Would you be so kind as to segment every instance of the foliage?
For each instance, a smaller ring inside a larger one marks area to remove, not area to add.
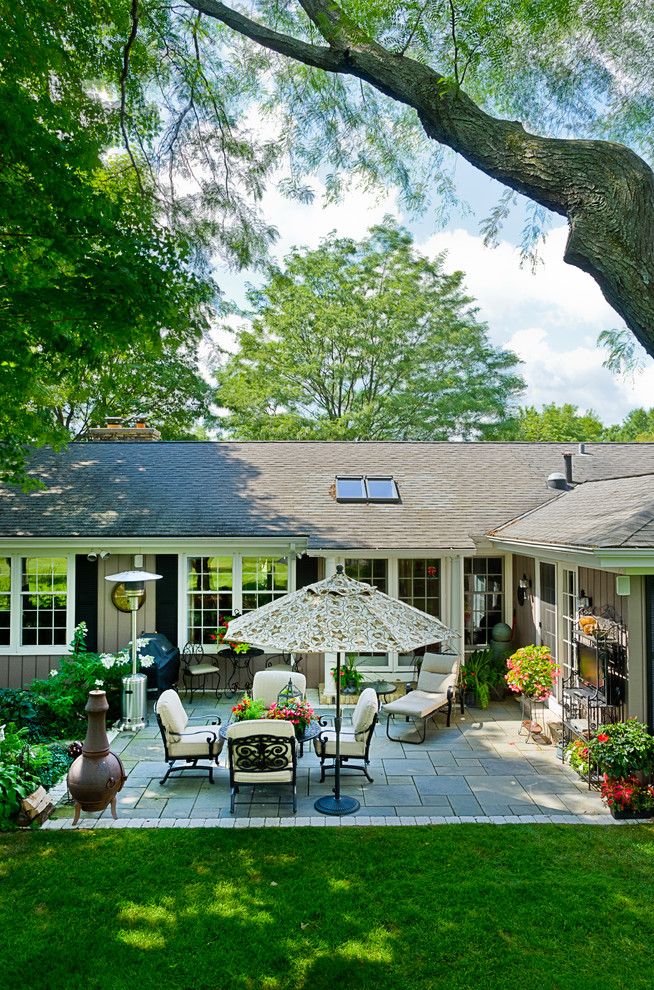
[[[359,661],[357,653],[347,653],[344,662],[336,664],[330,671],[335,683],[340,670],[340,683],[342,689],[353,689],[355,693],[358,692],[365,679],[363,673],[357,669]]]
[[[271,267],[265,287],[248,294],[254,309],[252,326],[237,333],[238,352],[228,357],[218,379],[220,404],[230,410],[224,424],[228,435],[243,440],[300,439],[347,440],[425,440],[484,437],[486,430],[506,417],[523,383],[514,371],[519,361],[513,353],[490,345],[485,325],[478,321],[472,299],[465,292],[462,273],[445,274],[443,254],[431,259],[415,252],[410,234],[389,217],[360,242],[330,234],[316,250],[292,250],[282,268]]]
[[[16,762],[7,762],[3,760],[0,764],[0,831],[9,828],[19,809],[21,801],[36,789],[37,783],[30,773],[22,766]]]
[[[588,775],[590,767],[588,742],[585,740],[577,739],[570,742],[566,748],[565,752],[565,756],[571,768],[581,776],[584,777]]]
[[[31,689],[0,689],[0,724],[12,722],[27,729],[27,737],[30,742],[38,742],[46,740],[52,736],[51,725],[51,715],[42,697]]]
[[[559,668],[546,646],[529,645],[516,651],[506,661],[507,671],[505,679],[509,689],[515,693],[521,693],[536,700],[545,700],[553,691],[554,683],[559,673]]]
[[[654,408],[647,409],[637,408],[629,412],[622,423],[607,428],[604,439],[616,442],[654,442]]]
[[[274,703],[269,707],[266,713],[266,718],[290,721],[296,728],[296,734],[302,734],[316,716],[313,708],[305,699],[291,699],[282,705]]]
[[[558,406],[552,403],[544,405],[540,411],[533,406],[520,407],[517,411],[516,415],[494,430],[489,438],[498,440],[538,442],[564,442],[568,441],[581,442],[598,442],[605,439],[605,427],[594,412],[580,413],[576,406],[568,403]]]
[[[231,721],[237,722],[265,718],[267,709],[263,701],[250,698],[246,693],[241,701],[232,707],[232,712]]]
[[[650,734],[646,725],[635,719],[630,719],[626,721],[604,725],[600,729],[588,742],[588,748],[591,761],[597,766],[600,773],[606,774],[612,779],[627,779],[636,772],[651,773],[654,769],[654,737]]]
[[[49,729],[51,735],[64,738],[76,735],[85,720],[85,708],[90,690],[100,688],[106,692],[109,708],[108,715],[109,719],[117,719],[120,714],[122,678],[131,671],[131,643],[116,653],[97,654],[86,650],[85,642],[86,632],[85,623],[80,623],[76,630],[67,655],[62,657],[58,669],[52,671],[49,678],[32,682],[31,688],[40,698],[50,715]],[[138,658],[142,669],[151,666],[154,658],[141,652],[148,641],[137,640]]]
[[[247,653],[251,648],[251,644],[238,642],[227,639],[228,625],[235,616],[229,615],[219,616],[219,623],[216,635],[211,634],[210,638],[218,643],[227,645],[234,653],[238,654]]]
[[[482,709],[488,709],[490,702],[490,687],[488,683],[483,681],[478,680],[476,688],[476,699],[478,706]]]
[[[654,808],[654,786],[643,782],[638,776],[633,775],[625,779],[609,777],[606,773],[601,786],[602,797],[610,808],[614,808],[624,811],[648,811]]]
[[[0,742],[0,764],[18,764],[35,780],[35,786],[41,785],[47,789],[60,780],[72,762],[65,748],[57,743],[30,743],[27,726],[19,728],[13,723],[9,723],[5,728],[5,739]]]
[[[240,829],[101,829],[13,834],[0,839],[3,896],[0,900],[0,938],[5,986],[16,987],[47,958],[48,990],[79,990],[83,984],[108,990],[161,990],[163,967],[166,990],[213,987],[216,983],[216,944],[220,944],[220,983],[227,987],[284,990],[346,988],[350,990],[467,990],[481,985],[503,990],[557,985],[562,990],[595,990],[599,987],[651,990],[652,903],[654,899],[654,825],[627,828],[538,824],[504,825],[464,824],[454,826]],[[133,883],[134,895],[116,881],[117,863]],[[408,876],[430,896],[406,897]],[[220,904],[207,935],[207,906],[218,898]],[[447,932],[457,932],[457,964]],[[75,932],[75,953],[60,932]],[[547,880],[535,881],[545,863]],[[181,924],[178,911],[181,896],[185,909]]]

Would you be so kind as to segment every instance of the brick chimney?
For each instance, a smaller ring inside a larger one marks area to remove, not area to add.
[[[157,429],[148,426],[145,417],[137,416],[127,421],[118,417],[107,417],[104,427],[94,427],[87,429],[82,440],[110,442],[114,441],[129,442],[151,442],[160,440],[161,435]]]

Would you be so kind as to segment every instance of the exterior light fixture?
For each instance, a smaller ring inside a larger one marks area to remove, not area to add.
[[[526,574],[523,574],[522,578],[518,581],[517,596],[518,605],[523,606],[526,600],[529,591],[530,591],[532,584],[531,580],[527,578]]]
[[[586,595],[585,591],[581,589],[578,596],[577,601],[578,608],[581,610],[590,608],[592,605],[592,598]]]
[[[146,725],[146,698],[147,676],[137,672],[137,652],[136,615],[145,593],[145,582],[160,579],[161,575],[140,570],[132,570],[105,576],[106,581],[123,584],[125,597],[128,601],[131,618],[131,649],[132,669],[131,674],[122,678],[122,721],[121,730],[126,731],[136,731]]]

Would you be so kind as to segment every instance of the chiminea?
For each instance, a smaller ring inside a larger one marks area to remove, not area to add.
[[[73,763],[68,772],[67,780],[69,791],[75,802],[75,813],[73,824],[78,822],[81,810],[88,811],[101,811],[111,803],[113,818],[117,819],[116,806],[116,795],[122,789],[126,776],[121,760],[114,753],[110,752],[106,728],[106,713],[109,707],[105,692],[101,690],[91,690],[85,709],[88,714],[88,727],[81,754]]]

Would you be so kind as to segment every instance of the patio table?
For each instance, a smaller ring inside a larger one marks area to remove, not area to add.
[[[254,647],[250,647],[247,651],[237,652],[230,647],[228,647],[220,651],[220,656],[231,662],[231,685],[230,678],[227,678],[227,686],[231,688],[231,692],[227,691],[225,692],[229,697],[233,697],[240,689],[238,681],[238,672],[245,670],[248,676],[244,688],[247,692],[252,689],[253,675],[251,664],[252,660],[264,655],[265,651],[262,649]]]
[[[318,721],[312,720],[302,734],[298,736],[296,732],[296,739],[299,744],[301,758],[304,754],[304,744],[318,737],[327,723],[323,720]],[[222,739],[226,740],[230,722],[221,724],[219,730],[219,734]]]

